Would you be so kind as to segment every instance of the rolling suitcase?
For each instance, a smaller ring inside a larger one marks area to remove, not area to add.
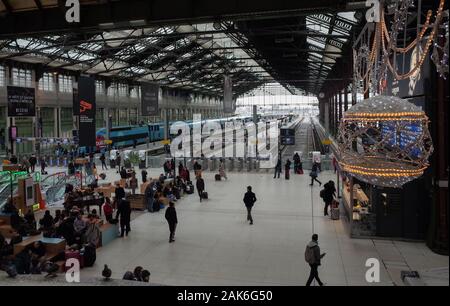
[[[203,191],[202,194],[202,198],[204,199],[208,199],[208,193],[205,191]]]
[[[215,174],[215,181],[221,181],[221,177],[220,174]]]
[[[336,208],[331,208],[331,219],[334,220],[339,220],[340,216],[340,211],[338,207]]]

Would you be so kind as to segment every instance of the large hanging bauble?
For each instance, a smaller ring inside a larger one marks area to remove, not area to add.
[[[356,104],[344,114],[339,128],[338,139],[340,153],[338,157],[340,166],[344,171],[364,182],[382,187],[401,187],[406,183],[420,177],[429,165],[428,160],[433,151],[433,145],[428,126],[429,120],[423,111],[418,107],[405,100],[390,96],[376,96]]]

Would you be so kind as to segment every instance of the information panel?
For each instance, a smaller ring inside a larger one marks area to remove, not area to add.
[[[35,117],[35,88],[29,88],[12,86],[8,86],[7,89],[8,113],[8,117]]]
[[[92,147],[96,146],[96,111],[95,88],[95,79],[93,78],[81,76],[79,77],[78,86],[79,115],[79,146]]]

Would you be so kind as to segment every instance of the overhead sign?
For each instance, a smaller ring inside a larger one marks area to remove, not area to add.
[[[281,145],[295,145],[295,129],[289,129],[283,128],[281,129],[280,130],[280,141]]]
[[[79,112],[79,146],[93,147],[96,146],[96,111],[95,88],[95,79],[93,78],[81,76],[78,81],[78,90]]]
[[[35,88],[29,88],[12,86],[8,86],[7,89],[8,113],[8,117],[35,117]]]
[[[145,83],[141,83],[141,116],[159,116],[159,85],[155,84]]]

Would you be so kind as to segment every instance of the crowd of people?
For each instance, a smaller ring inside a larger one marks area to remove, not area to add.
[[[47,262],[54,262],[67,259],[67,252],[77,252],[84,258],[83,262],[85,266],[91,266],[95,263],[96,257],[96,251],[101,235],[99,225],[97,212],[94,210],[86,216],[83,211],[74,206],[69,213],[63,210],[55,210],[55,216],[51,215],[50,211],[46,210],[42,218],[37,223],[33,213],[30,209],[23,217],[19,215],[13,204],[7,204],[6,209],[2,212],[7,213],[11,216],[11,226],[16,232],[8,244],[4,237],[0,235],[0,268],[4,269],[13,267],[17,274],[41,274]],[[52,254],[52,257],[48,257],[46,247],[41,241],[37,241],[27,246],[13,257],[14,249],[14,245],[22,242],[23,237],[28,236],[35,236],[41,234],[48,238],[63,238],[66,242],[67,250],[59,254]]]

